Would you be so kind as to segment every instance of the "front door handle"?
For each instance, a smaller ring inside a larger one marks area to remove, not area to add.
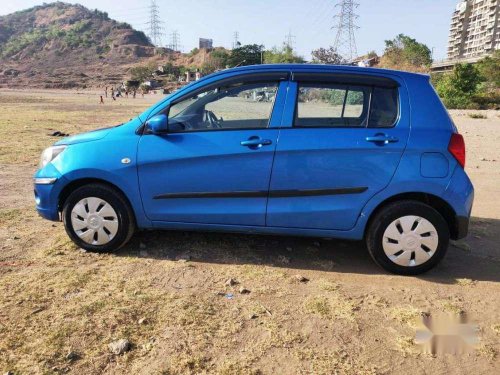
[[[366,141],[381,144],[386,144],[398,142],[399,140],[398,138],[393,136],[389,136],[385,134],[377,134],[374,136],[370,136],[366,137]]]
[[[268,139],[262,139],[259,137],[253,136],[255,137],[251,137],[247,140],[243,141],[240,142],[241,146],[250,147],[248,148],[255,149],[259,148],[263,146],[267,146],[272,144],[272,141]]]

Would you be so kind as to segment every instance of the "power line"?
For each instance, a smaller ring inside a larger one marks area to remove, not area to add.
[[[239,32],[237,31],[235,31],[233,35],[233,44],[232,48],[235,49],[242,45],[241,44],[239,41]]]
[[[296,36],[295,36],[291,34],[291,30],[290,29],[287,35],[285,35],[285,39],[284,44],[287,48],[294,49],[294,47]]]
[[[159,7],[156,2],[156,0],[151,0],[151,3],[149,7],[150,17],[148,24],[149,26],[149,35],[148,35],[150,39],[152,44],[156,46],[161,46],[162,42],[163,30],[163,23],[160,19],[159,11]]]
[[[346,61],[352,61],[357,55],[357,50],[354,32],[358,27],[355,23],[355,19],[359,17],[355,13],[355,9],[360,5],[354,0],[341,0],[336,6],[340,8],[340,10],[338,14],[333,17],[337,20],[337,24],[331,28],[333,29],[337,29],[337,33],[335,38],[334,47],[339,55]]]
[[[170,43],[167,47],[174,51],[178,51],[181,49],[180,42],[180,36],[177,30],[174,30],[170,35]]]

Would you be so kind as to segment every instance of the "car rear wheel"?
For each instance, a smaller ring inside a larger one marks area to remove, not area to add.
[[[114,251],[125,245],[134,233],[135,223],[132,211],[121,193],[110,187],[100,184],[88,184],[72,192],[66,200],[63,207],[63,220],[66,231],[73,242],[82,248],[91,251]]]
[[[389,272],[405,275],[416,275],[427,271],[434,267],[444,256],[447,250],[449,241],[449,229],[443,217],[433,208],[423,203],[415,201],[401,201],[392,203],[382,208],[370,222],[366,238],[367,248],[374,261]]]

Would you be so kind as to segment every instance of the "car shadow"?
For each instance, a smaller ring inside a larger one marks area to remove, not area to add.
[[[206,232],[171,231],[143,231],[136,234],[130,243],[118,252],[118,256],[147,258],[162,260],[189,260],[193,262],[225,264],[245,264],[262,265],[300,270],[313,270],[331,272],[376,275],[389,274],[374,263],[369,255],[363,242],[300,237]],[[481,281],[500,282],[500,220],[480,218],[472,218],[469,235],[465,240],[452,243],[444,260],[434,269],[418,277],[426,281],[448,284],[456,283],[456,278],[465,278]]]

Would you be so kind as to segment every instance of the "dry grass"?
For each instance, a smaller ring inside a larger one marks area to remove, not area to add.
[[[468,116],[473,119],[485,119],[488,117],[484,114],[480,113],[469,113]]]
[[[415,343],[413,337],[401,336],[396,339],[396,343],[399,351],[401,351],[404,355],[405,356],[415,354],[419,352],[416,349]]]
[[[333,294],[335,295],[323,296],[319,296],[311,297],[306,300],[304,305],[306,312],[318,315],[324,318],[333,319],[340,319],[355,323],[356,318],[355,313],[358,308],[357,303],[339,294]]]
[[[460,303],[452,301],[445,301],[442,306],[442,309],[446,312],[450,313],[454,315],[460,315],[464,313],[464,309],[461,307]]]
[[[404,306],[402,307],[397,307],[393,308],[390,312],[390,316],[397,321],[401,323],[409,326],[413,328],[416,328],[422,315],[421,311],[411,306]]]
[[[422,311],[445,309],[446,302],[461,309],[471,306],[460,301],[475,301],[484,319],[486,342],[493,342],[499,332],[495,301],[498,290],[496,283],[482,279],[482,273],[491,261],[480,263],[481,273],[461,275],[449,271],[450,265],[429,277],[403,278],[386,275],[374,266],[359,244],[324,240],[319,248],[312,239],[173,232],[147,232],[137,234],[129,245],[116,254],[95,254],[82,251],[70,242],[61,223],[48,222],[38,217],[33,208],[31,178],[42,149],[60,139],[46,135],[52,130],[75,133],[125,121],[160,97],[130,99],[100,106],[95,95],[70,92],[2,92],[0,96],[0,173],[2,184],[0,193],[0,373],[11,371],[17,374],[81,374],[144,373],[159,374],[346,374],[407,373],[417,366],[412,355],[411,328]],[[484,373],[493,372],[490,349],[482,349],[472,364]],[[439,372],[444,363],[451,373],[459,371],[464,361],[456,364],[438,358],[426,364],[428,372]],[[123,337],[132,343],[131,351],[119,356],[109,353],[108,344]],[[460,261],[474,266],[479,260],[459,251]],[[229,277],[240,283],[232,288],[224,285]],[[189,262],[176,261],[187,253],[193,258]],[[482,236],[487,238],[496,232],[493,225]],[[309,281],[300,283],[294,275],[304,275]],[[244,295],[237,292],[242,285],[251,292]],[[444,299],[453,294],[461,299]]]
[[[467,287],[473,286],[475,285],[475,281],[471,280],[472,279],[462,278],[458,278],[460,279],[456,279],[456,284],[460,286]]]
[[[497,350],[493,347],[490,345],[482,345],[477,349],[477,353],[481,356],[485,357],[486,358],[490,361],[494,361],[496,359],[497,355]]]

